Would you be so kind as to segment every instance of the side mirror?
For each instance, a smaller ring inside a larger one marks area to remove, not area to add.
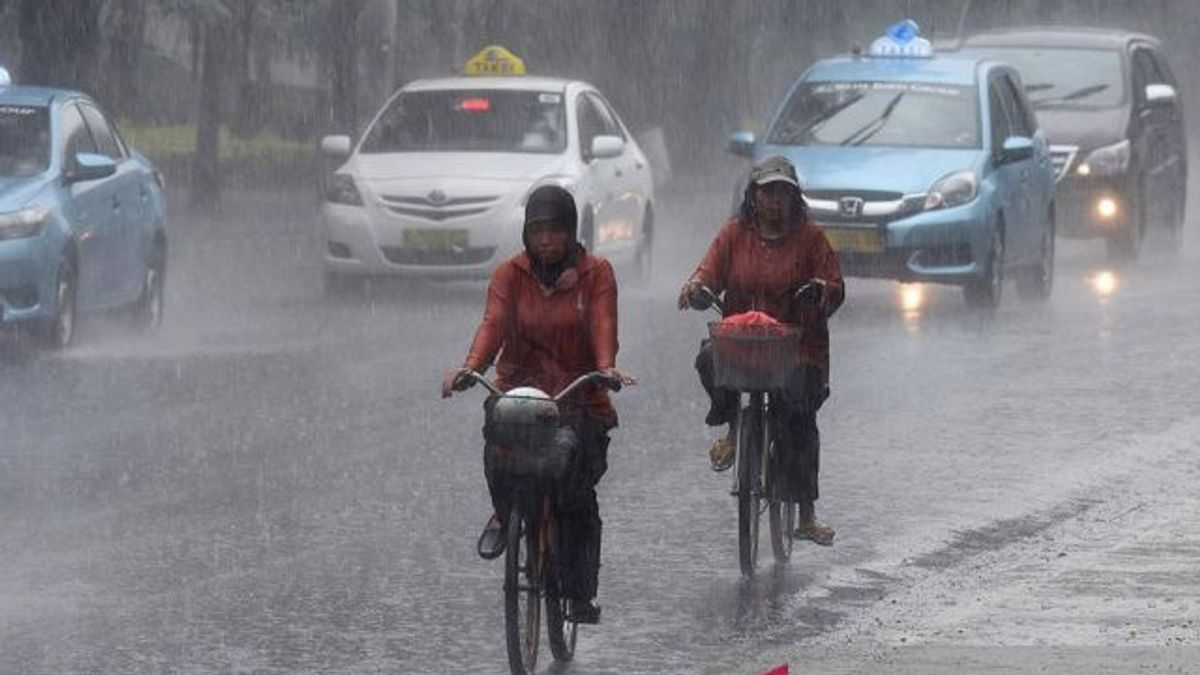
[[[1018,136],[1014,136],[1005,140],[999,156],[999,160],[1001,164],[1006,164],[1028,160],[1032,158],[1034,154],[1034,143],[1031,138]]]
[[[114,160],[106,156],[93,153],[77,153],[74,157],[73,166],[68,167],[65,175],[67,182],[73,183],[103,179],[112,175],[116,172],[117,166]]]
[[[343,158],[348,157],[351,153],[351,138],[347,135],[330,135],[322,138],[319,145],[321,153],[332,158]]]
[[[755,133],[748,131],[739,131],[730,135],[727,148],[729,152],[737,156],[747,158],[752,158],[756,141]]]
[[[606,135],[598,135],[593,138],[590,150],[590,158],[611,158],[616,157],[622,154],[625,144],[624,140],[618,136]]]
[[[1168,84],[1151,84],[1145,87],[1145,99],[1148,105],[1154,106],[1159,105],[1172,104],[1177,100],[1178,96],[1176,89],[1172,86]]]

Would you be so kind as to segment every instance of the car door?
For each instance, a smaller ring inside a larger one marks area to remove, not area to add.
[[[634,247],[641,234],[642,219],[647,191],[642,185],[646,167],[646,161],[632,141],[609,104],[603,97],[593,91],[589,95],[604,123],[606,135],[621,138],[625,145],[620,156],[612,158],[614,192],[611,209],[614,218],[612,227],[607,231],[608,241],[615,248],[625,249]]]
[[[1134,156],[1140,158],[1140,175],[1133,177],[1141,180],[1141,201],[1144,215],[1148,222],[1142,224],[1144,229],[1152,223],[1162,222],[1166,205],[1170,204],[1169,158],[1172,154],[1171,150],[1172,106],[1152,104],[1147,97],[1147,87],[1154,84],[1165,84],[1163,76],[1159,73],[1148,46],[1135,44],[1131,57],[1136,136],[1133,140],[1134,146]]]
[[[592,141],[597,136],[606,135],[608,131],[604,118],[592,97],[583,91],[577,98],[575,103],[580,155],[583,166],[581,180],[581,194],[588,206],[580,205],[581,225],[580,236],[589,250],[596,250],[605,245],[607,234],[619,218],[614,207],[617,190],[617,180],[620,169],[616,158],[599,158],[591,155]]]
[[[78,254],[78,276],[77,303],[82,310],[111,304],[115,297],[115,269],[119,263],[119,231],[112,214],[115,195],[111,184],[104,180],[74,181],[69,179],[76,167],[75,157],[77,153],[98,153],[98,149],[79,109],[75,102],[67,102],[59,113],[63,142],[61,148],[61,165],[67,180],[64,188],[67,194],[64,206],[65,216],[70,223]]]
[[[1009,127],[1009,137],[1020,137],[1032,139],[1034,147],[1032,157],[1019,163],[1018,177],[1021,203],[1019,209],[1021,217],[1014,239],[1019,238],[1019,251],[1014,257],[1020,259],[1036,258],[1040,253],[1043,231],[1047,222],[1053,182],[1053,171],[1044,138],[1038,133],[1036,120],[1026,99],[1018,77],[1010,73],[1001,77],[1003,100]]]
[[[1180,224],[1184,215],[1187,187],[1187,140],[1179,85],[1169,65],[1161,53],[1151,50],[1159,74],[1163,79],[1163,83],[1172,87],[1176,93],[1176,101],[1169,106],[1168,116],[1166,168],[1169,178],[1168,199],[1172,206],[1172,216],[1176,218],[1173,224]]]
[[[80,101],[78,105],[95,143],[99,154],[107,156],[117,164],[116,173],[104,180],[111,195],[110,205],[114,240],[113,258],[116,262],[112,274],[112,282],[116,301],[131,300],[140,294],[147,262],[149,227],[146,221],[147,202],[149,196],[145,173],[136,162],[131,161],[102,112],[88,103]]]
[[[1027,244],[1021,225],[1025,217],[1023,204],[1026,198],[1022,193],[1022,168],[1028,171],[1028,167],[1022,167],[1020,162],[1005,162],[1003,158],[1004,143],[1011,134],[1005,101],[1004,84],[1001,75],[994,75],[988,79],[989,126],[994,185],[1000,201],[1000,210],[1004,216],[1006,262],[1011,263],[1024,253],[1020,250]]]

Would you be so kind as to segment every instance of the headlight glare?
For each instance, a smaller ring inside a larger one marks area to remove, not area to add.
[[[1089,153],[1077,171],[1082,175],[1089,175],[1112,176],[1124,174],[1129,166],[1131,155],[1131,142],[1126,139],[1117,143],[1098,148]]]
[[[934,184],[926,196],[923,209],[928,210],[956,206],[970,202],[976,197],[978,185],[976,175],[971,171],[962,171],[945,176]]]
[[[32,207],[13,212],[0,214],[0,240],[9,240],[35,237],[40,234],[50,212],[48,208],[42,207]]]
[[[353,206],[363,206],[363,200],[352,177],[348,174],[339,173],[332,176],[326,190],[326,198],[328,202]]]

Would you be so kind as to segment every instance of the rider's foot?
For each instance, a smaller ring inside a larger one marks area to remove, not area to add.
[[[600,621],[601,607],[593,601],[585,599],[573,599],[570,601],[567,619],[572,622],[579,624],[598,624]]]
[[[794,539],[807,539],[819,545],[826,546],[831,546],[835,536],[835,530],[819,522],[814,518],[802,520],[793,534]]]
[[[731,439],[725,438],[718,438],[713,443],[709,451],[709,456],[711,464],[711,468],[715,471],[720,472],[729,469],[734,463],[736,456],[736,445]]]
[[[493,514],[489,520],[479,538],[477,545],[478,554],[485,559],[494,559],[500,556],[506,549],[506,542],[505,529],[497,516]]]

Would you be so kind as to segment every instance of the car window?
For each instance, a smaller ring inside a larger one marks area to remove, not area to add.
[[[616,114],[611,107],[603,97],[594,93],[587,93],[588,97],[591,99],[602,119],[604,124],[606,134],[618,137],[626,140],[625,134],[619,122]]]
[[[1144,48],[1137,48],[1133,53],[1132,59],[1134,88],[1140,101],[1145,97],[1145,89],[1149,84],[1164,83],[1165,79],[1159,71],[1157,66],[1148,49]]]
[[[1162,78],[1162,82],[1170,85],[1174,87],[1178,87],[1176,78],[1168,63],[1159,52],[1150,51],[1159,73]]]
[[[1005,109],[1009,122],[1010,135],[1032,138],[1036,130],[1036,125],[1025,104],[1024,99],[1017,86],[1009,76],[1005,75],[1001,78],[1002,84],[1001,88],[1005,105]]]
[[[979,114],[975,87],[914,82],[844,81],[803,83],[794,92],[767,136],[769,143],[784,145],[817,145],[872,146],[946,148],[976,148],[980,147]]]
[[[605,120],[589,95],[584,94],[578,97],[576,105],[580,144],[580,152],[584,158],[589,157],[593,139],[597,136],[606,134],[607,130]]]
[[[116,161],[123,159],[122,150],[107,121],[99,110],[87,104],[80,104],[79,107],[100,153]]]
[[[31,176],[41,173],[49,167],[50,157],[50,136],[49,113],[47,107],[10,105],[0,105],[0,176],[18,177]]]
[[[993,153],[999,153],[1008,135],[1008,123],[997,81],[993,80],[989,86],[989,101],[990,133],[991,145]]]
[[[79,153],[98,153],[97,147],[83,118],[76,105],[70,104],[63,107],[62,112],[62,133],[65,140],[64,151],[67,166],[74,166],[74,156]]]
[[[405,92],[393,99],[367,132],[360,148],[361,153],[421,152],[479,152],[560,153],[566,149],[566,131],[563,95],[558,92],[519,90],[440,90]]]
[[[972,47],[964,51],[974,55],[985,56],[1014,66],[1020,74],[1031,106],[1036,109],[1054,107],[1102,108],[1117,106],[1125,102],[1126,91],[1122,52],[1117,50],[1061,48]]]

